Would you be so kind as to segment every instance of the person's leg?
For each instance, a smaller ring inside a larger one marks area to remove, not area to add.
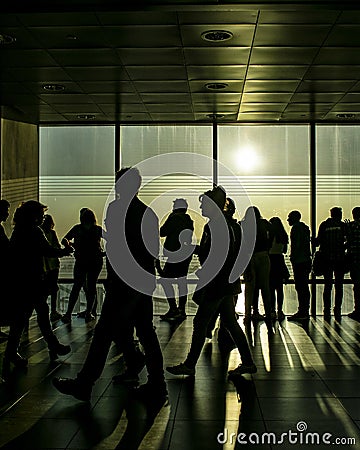
[[[83,263],[76,260],[75,261],[73,272],[73,285],[69,297],[68,303],[67,310],[64,317],[71,319],[71,315],[78,298],[80,291],[85,282],[86,278],[86,270]]]
[[[254,258],[256,277],[256,281],[257,285],[261,292],[265,313],[266,319],[271,320],[271,304],[269,283],[270,269],[270,262],[269,255],[265,252],[260,252],[255,255],[255,260]]]
[[[252,259],[251,259],[244,273],[245,291],[245,315],[244,320],[249,321],[251,317],[251,311],[253,304],[254,299],[256,282],[255,277],[255,273],[253,267],[253,263]]]
[[[298,315],[301,315],[303,317],[309,317],[310,298],[309,281],[310,268],[310,264],[306,263],[294,263],[293,266],[295,288],[297,292],[298,300]]]
[[[335,316],[338,320],[341,316],[341,311],[343,299],[343,289],[344,273],[343,264],[339,264],[337,263],[334,268],[335,286],[335,292],[334,313]]]
[[[222,325],[227,329],[236,345],[239,351],[243,364],[247,366],[251,366],[254,364],[246,337],[242,329],[237,321],[234,307],[233,296],[225,296],[221,301],[219,308],[221,320]]]
[[[86,277],[86,288],[85,292],[87,305],[86,310],[85,319],[90,320],[96,316],[93,315],[94,305],[96,310],[95,302],[96,304],[97,291],[97,281],[102,268],[103,261],[100,259],[89,263],[87,270]]]
[[[323,315],[328,318],[330,317],[331,301],[331,295],[332,287],[333,279],[332,281],[333,275],[333,269],[332,265],[328,264],[326,268],[325,267],[323,273],[324,279],[323,300]]]

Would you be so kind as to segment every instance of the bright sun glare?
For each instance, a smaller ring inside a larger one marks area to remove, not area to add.
[[[237,151],[237,166],[247,172],[249,172],[256,168],[259,164],[259,157],[255,150],[251,147],[243,147]]]

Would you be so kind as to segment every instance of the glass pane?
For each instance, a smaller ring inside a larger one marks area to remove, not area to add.
[[[356,206],[360,206],[360,189],[359,185],[360,177],[360,155],[359,151],[360,129],[358,126],[339,125],[320,125],[316,127],[317,165],[316,185],[317,225],[317,231],[321,222],[330,216],[330,208],[337,206],[341,207],[343,211],[343,219],[352,219],[351,211]],[[353,310],[353,301],[352,284],[345,284],[344,289],[344,295],[342,312],[345,314]],[[348,273],[345,277],[347,283],[350,281]]]
[[[219,139],[219,183],[225,187],[228,195],[234,199],[238,210],[238,218],[242,218],[248,205],[252,204],[258,207],[263,217],[269,219],[274,216],[280,217],[287,232],[291,232],[286,220],[289,212],[295,209],[300,211],[302,215],[302,221],[309,225],[310,219],[310,137],[308,126],[292,125],[283,126],[275,125],[255,125],[237,126],[225,125],[219,127],[218,133]],[[285,313],[293,313],[296,302],[292,302],[291,309],[285,303]],[[286,287],[291,291],[291,295],[296,297],[293,284]],[[285,256],[290,273],[292,273],[289,257]]]
[[[113,186],[114,180],[115,128],[111,126],[60,126],[58,127],[40,127],[39,133],[40,145],[40,201],[48,206],[48,213],[54,217],[56,231],[60,240],[74,224],[79,223],[79,210],[86,206],[95,212],[99,224],[102,223],[104,207],[108,196]],[[72,277],[72,257],[62,258],[61,277]]]

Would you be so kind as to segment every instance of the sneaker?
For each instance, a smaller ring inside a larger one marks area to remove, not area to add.
[[[356,321],[360,322],[360,313],[359,313],[355,311],[354,311],[350,313],[349,312],[348,317]]]
[[[298,311],[298,312],[288,317],[287,318],[288,322],[289,321],[306,320],[310,318],[309,314],[303,313],[302,313]]]
[[[231,377],[232,376],[236,376],[248,373],[249,374],[253,374],[257,372],[257,368],[255,364],[246,365],[244,364],[240,364],[238,367],[232,370],[228,371],[228,375]]]
[[[264,320],[265,317],[257,311],[255,311],[254,313],[253,311],[252,317],[251,315],[252,320],[256,321],[260,321]]]
[[[65,378],[55,377],[52,381],[55,388],[60,392],[67,395],[71,395],[79,400],[84,401],[90,401],[92,388],[88,386],[81,384],[78,380],[69,378]]]
[[[180,316],[178,309],[172,309],[174,310],[169,309],[169,310],[166,314],[162,315],[160,315],[160,319],[166,321],[168,321],[177,320]]]
[[[61,318],[61,321],[65,324],[67,324],[71,322],[72,318],[71,319],[71,314],[66,314],[68,313],[64,314]]]
[[[134,373],[127,370],[121,374],[112,377],[113,384],[128,384],[137,385],[139,382],[139,378],[138,374],[134,374]]]
[[[62,314],[58,313],[60,312],[54,311],[52,312],[51,312],[50,316],[50,320],[52,321],[56,321],[62,318]]]
[[[180,363],[180,364],[173,366],[166,367],[166,370],[170,373],[174,375],[181,375],[194,376],[195,374],[195,368],[191,368],[187,367],[184,363]]]
[[[58,342],[56,345],[50,346],[49,351],[49,357],[51,361],[55,361],[58,357],[59,356],[63,356],[68,354],[71,352],[71,348],[70,345],[65,345]]]

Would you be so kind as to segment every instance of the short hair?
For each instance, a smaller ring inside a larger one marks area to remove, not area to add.
[[[203,194],[208,197],[222,210],[223,210],[226,200],[226,194],[225,189],[221,186],[217,186],[210,190],[207,191]]]
[[[334,207],[330,209],[330,214],[332,218],[341,218],[342,216],[342,208],[340,207]]]
[[[188,206],[186,199],[182,198],[178,198],[173,201],[173,209],[177,209],[175,210],[182,209],[187,210]]]
[[[289,213],[289,217],[291,216],[292,218],[296,220],[300,220],[301,219],[301,215],[300,211],[296,210],[294,210]]]
[[[352,213],[354,220],[359,220],[360,218],[360,207],[354,207],[352,211]]]

